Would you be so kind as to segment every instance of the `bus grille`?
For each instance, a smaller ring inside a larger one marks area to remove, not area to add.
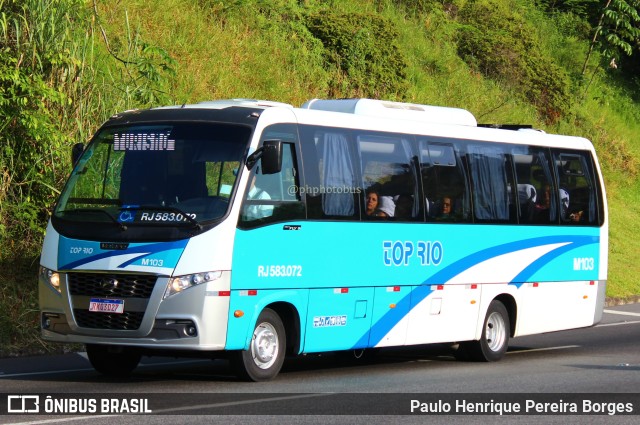
[[[85,273],[68,273],[67,276],[71,295],[78,296],[112,297],[125,298],[150,298],[152,292],[157,279],[157,277],[152,275],[135,275],[113,274]]]
[[[101,313],[91,312],[87,310],[74,309],[74,313],[76,321],[79,327],[97,329],[122,330],[137,330],[140,326],[145,312],[125,312],[121,314],[113,313]]]

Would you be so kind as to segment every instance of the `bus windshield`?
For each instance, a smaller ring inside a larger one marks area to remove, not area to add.
[[[213,221],[224,216],[230,204],[241,159],[246,150],[252,130],[243,126],[214,123],[168,122],[103,128],[94,138],[78,161],[53,215],[67,222],[102,223],[121,226],[160,226],[199,227],[200,223]]]

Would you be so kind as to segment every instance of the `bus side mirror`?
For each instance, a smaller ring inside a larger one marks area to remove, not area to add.
[[[262,174],[274,174],[280,172],[282,167],[282,158],[283,154],[282,149],[282,140],[265,140],[263,146],[250,155],[247,159],[246,164],[249,170],[253,167],[258,160],[261,160],[262,170]]]
[[[282,148],[282,140],[268,140],[263,143],[263,151],[261,159],[262,170],[262,174],[271,174],[280,173],[282,166],[282,159],[283,155]]]
[[[78,144],[73,145],[71,153],[72,165],[74,167],[81,156],[84,151],[85,146],[81,143],[76,143]]]

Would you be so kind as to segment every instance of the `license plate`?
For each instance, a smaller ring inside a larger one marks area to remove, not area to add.
[[[93,312],[114,313],[120,314],[124,312],[124,300],[114,299],[102,299],[92,298],[90,300],[89,311]]]

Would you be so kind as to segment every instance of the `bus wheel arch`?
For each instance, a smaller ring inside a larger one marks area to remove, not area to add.
[[[295,338],[295,320],[290,320],[296,316],[292,307],[287,307],[287,303],[274,303],[264,308],[260,313],[253,329],[248,349],[232,352],[230,359],[233,368],[240,379],[251,381],[267,381],[273,379],[280,371],[286,354],[292,346],[289,340],[289,333]]]
[[[502,294],[493,299],[502,303],[506,309],[508,314],[510,328],[509,329],[510,332],[509,337],[514,337],[515,335],[517,320],[517,305],[515,300],[513,296],[509,294]]]
[[[456,357],[463,360],[491,362],[498,361],[503,358],[508,348],[509,340],[514,334],[516,315],[516,306],[515,302],[511,296],[504,294],[493,299],[488,306],[482,326],[482,332],[479,340],[467,341],[460,343]]]
[[[265,307],[272,310],[278,314],[282,321],[285,329],[286,339],[286,355],[294,356],[300,353],[301,335],[301,331],[300,316],[298,310],[291,304],[287,302],[275,302]]]

